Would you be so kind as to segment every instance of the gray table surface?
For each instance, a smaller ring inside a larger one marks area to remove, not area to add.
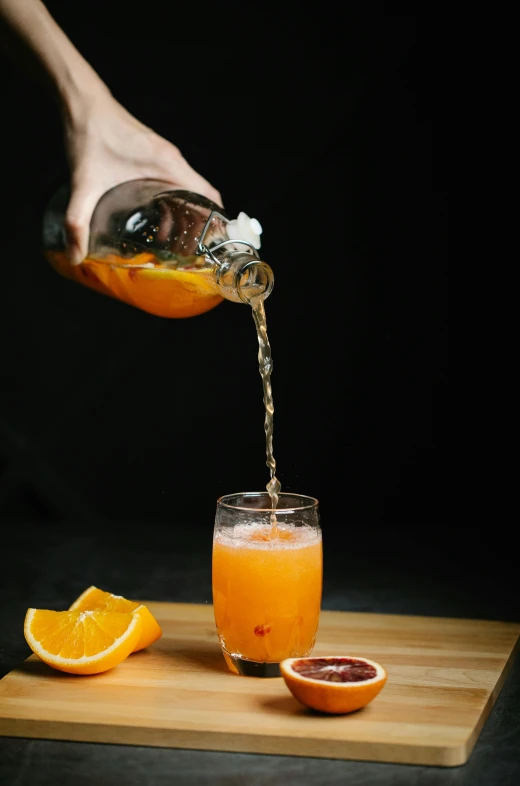
[[[277,784],[305,786],[336,786],[347,784],[370,786],[512,786],[520,785],[520,659],[516,660],[468,762],[460,768],[443,768],[273,756],[7,738],[0,738],[0,785],[5,786],[37,786],[50,784],[78,786],[190,784],[197,786]],[[23,637],[22,621],[27,607],[65,608],[89,583],[132,597],[179,602],[211,602],[210,537],[193,527],[167,533],[149,528],[137,547],[130,536],[108,531],[76,536],[65,528],[50,531],[42,525],[38,528],[11,527],[0,580],[0,673],[1,677],[30,654]],[[446,562],[439,572],[422,569],[420,562],[377,559],[351,560],[345,570],[344,562],[326,551],[323,608],[328,609],[520,621],[517,601],[495,578],[511,569],[507,564],[486,578],[479,569],[464,571],[462,579],[455,560]]]

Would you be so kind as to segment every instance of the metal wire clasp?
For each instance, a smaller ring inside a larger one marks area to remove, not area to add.
[[[199,240],[198,247],[198,253],[208,255],[216,266],[220,268],[223,263],[215,256],[214,252],[227,245],[244,245],[248,247],[256,259],[261,259],[258,255],[257,250],[251,243],[245,240],[237,239],[238,240],[228,239],[214,245],[210,248],[204,244],[204,240],[213,219],[219,217],[225,224],[229,223],[229,219],[217,211],[212,211],[207,220]]]
[[[252,299],[247,297],[241,285],[241,280],[246,274],[250,274],[253,268],[261,269],[265,271],[265,286],[261,295],[262,299],[268,296],[272,289],[273,279],[269,266],[261,260],[254,245],[247,240],[239,239],[226,239],[216,243],[210,247],[204,243],[205,238],[211,223],[216,217],[220,218],[226,225],[230,220],[217,211],[212,211],[207,220],[199,240],[198,247],[199,254],[209,256],[216,267],[216,279],[219,286],[221,277],[225,276],[228,271],[232,271],[232,285],[227,284],[244,304],[252,305]],[[223,260],[218,259],[215,252],[226,246],[247,246],[247,252],[234,249],[235,253],[231,255],[225,255]],[[236,269],[232,269],[236,265]]]

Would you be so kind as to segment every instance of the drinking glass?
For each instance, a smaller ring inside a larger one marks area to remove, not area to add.
[[[247,492],[224,495],[217,500],[213,542],[212,579],[214,615],[222,652],[230,670],[245,676],[272,677],[279,676],[279,662],[286,658],[309,655],[314,646],[319,619],[322,591],[322,539],[318,500],[312,497],[293,493],[279,493],[277,508],[273,511],[268,492]]]

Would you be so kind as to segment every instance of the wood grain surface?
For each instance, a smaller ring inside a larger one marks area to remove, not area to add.
[[[518,645],[520,625],[494,621],[324,611],[322,615],[314,654],[361,655],[380,662],[388,671],[388,682],[377,698],[364,709],[346,716],[322,716],[297,704],[281,678],[265,679],[241,677],[229,673],[219,650],[211,605],[146,602],[163,628],[163,637],[148,650],[135,653],[113,670],[96,676],[73,676],[54,671],[34,656],[0,680],[0,736],[10,736],[259,753],[446,766],[464,765],[499,692]]]

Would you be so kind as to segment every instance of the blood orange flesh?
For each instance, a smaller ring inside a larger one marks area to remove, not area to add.
[[[337,657],[321,658],[317,657],[309,659],[300,659],[292,664],[293,670],[304,677],[331,682],[351,683],[369,680],[377,676],[377,669],[367,661],[354,658],[342,657]]]

